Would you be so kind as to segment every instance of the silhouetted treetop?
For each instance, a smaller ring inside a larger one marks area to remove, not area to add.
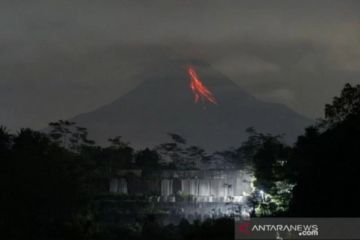
[[[347,118],[355,115],[360,116],[360,84],[353,86],[351,84],[347,83],[342,90],[339,97],[334,97],[332,103],[325,105],[325,118],[322,123],[330,127],[338,123],[343,121]]]

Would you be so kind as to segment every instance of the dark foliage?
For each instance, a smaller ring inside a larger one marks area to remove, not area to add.
[[[157,223],[155,218],[153,216],[149,216],[144,223],[141,237],[139,240],[161,239],[168,240],[221,240],[234,239],[234,219],[230,218],[208,219],[202,222],[196,219],[193,223],[190,223],[186,220],[182,220],[177,226],[171,225],[165,226],[161,226]]]
[[[325,116],[320,125],[306,129],[305,135],[299,137],[295,147],[295,152],[292,164],[292,168],[296,176],[297,185],[294,190],[290,213],[293,216],[304,216],[323,217],[327,216],[336,217],[344,216],[351,217],[360,216],[360,208],[358,202],[358,190],[360,162],[360,110],[359,106],[360,92],[360,84],[354,87],[347,83],[342,92],[340,97],[335,97],[332,104],[326,105]]]
[[[96,198],[108,189],[107,184],[109,180],[119,169],[140,168],[144,169],[163,168],[193,169],[203,162],[209,162],[213,157],[197,146],[188,146],[185,139],[176,134],[169,134],[173,142],[162,144],[154,149],[147,149],[135,152],[133,148],[119,137],[109,139],[111,146],[105,148],[97,146],[88,137],[87,129],[67,121],[60,121],[49,124],[52,129],[48,135],[28,129],[23,129],[16,134],[10,134],[5,127],[0,127],[0,219],[1,239],[35,239],[39,240],[72,239],[107,239],[178,239],[233,239],[233,220],[228,218],[189,222],[184,220],[178,225],[161,226],[154,216],[149,216],[133,225],[101,225],[97,219]],[[357,197],[360,163],[360,87],[347,84],[339,97],[325,107],[325,118],[317,125],[307,128],[304,135],[300,137],[292,148],[282,143],[281,136],[275,136],[259,133],[250,128],[248,140],[243,143],[240,148],[216,153],[230,160],[238,166],[250,165],[256,179],[255,186],[271,195],[274,202],[259,201],[258,192],[249,199],[250,205],[263,207],[264,215],[280,216],[335,217],[344,216],[359,217],[360,213]],[[292,183],[296,185],[293,191],[284,192]],[[167,157],[174,162],[164,163],[163,157]],[[285,183],[284,187],[279,187],[278,182]],[[286,211],[290,199],[290,209]]]
[[[1,150],[1,161],[2,169],[0,179],[2,192],[0,201],[0,224],[2,236],[7,236],[3,239],[70,239],[75,238],[79,239],[88,237],[87,230],[83,229],[88,222],[83,219],[88,213],[90,190],[92,169],[88,161],[54,143],[44,134],[27,129],[22,129],[17,135],[11,136],[2,133],[0,141],[5,146]]]
[[[160,167],[160,157],[158,153],[154,150],[151,150],[147,148],[143,150],[137,152],[135,156],[135,162],[137,167],[144,169],[159,169]]]

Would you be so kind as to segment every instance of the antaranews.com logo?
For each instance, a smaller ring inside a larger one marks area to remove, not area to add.
[[[254,218],[249,220],[237,220],[235,226],[235,239],[314,239],[360,239],[360,218]]]
[[[277,234],[278,235],[281,233],[285,233],[285,235],[294,235],[291,233],[295,233],[299,236],[318,236],[319,232],[319,228],[317,224],[309,225],[300,225],[302,224],[293,225],[285,224],[287,225],[277,224],[279,225],[271,224],[253,224],[252,226],[251,222],[244,222],[238,226],[239,231],[244,234],[247,235],[251,235],[252,233],[261,232],[273,232]]]

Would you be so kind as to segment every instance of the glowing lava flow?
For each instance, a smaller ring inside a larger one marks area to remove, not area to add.
[[[200,78],[197,73],[195,69],[191,66],[189,66],[188,69],[188,74],[190,78],[190,87],[194,95],[195,101],[195,103],[199,102],[200,99],[204,101],[208,101],[209,103],[216,104],[218,103],[216,99],[207,87],[201,82]]]

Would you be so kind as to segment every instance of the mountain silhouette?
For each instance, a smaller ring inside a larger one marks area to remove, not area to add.
[[[81,114],[71,119],[79,125],[87,127],[91,137],[103,145],[109,137],[122,136],[136,148],[149,147],[169,141],[167,133],[176,133],[188,140],[189,144],[201,146],[208,150],[217,150],[240,146],[241,142],[246,139],[245,128],[254,127],[258,132],[277,134],[285,134],[284,140],[292,143],[307,125],[312,124],[310,120],[296,113],[284,105],[264,102],[257,99],[247,93],[225,76],[212,68],[209,64],[201,61],[192,61],[191,64],[196,70],[205,86],[210,90],[216,99],[217,104],[201,101],[195,103],[193,93],[190,88],[190,81],[186,67],[188,63],[181,61],[170,61],[160,64],[156,67],[139,75],[143,82],[133,90],[117,99],[113,102],[88,113]]]

